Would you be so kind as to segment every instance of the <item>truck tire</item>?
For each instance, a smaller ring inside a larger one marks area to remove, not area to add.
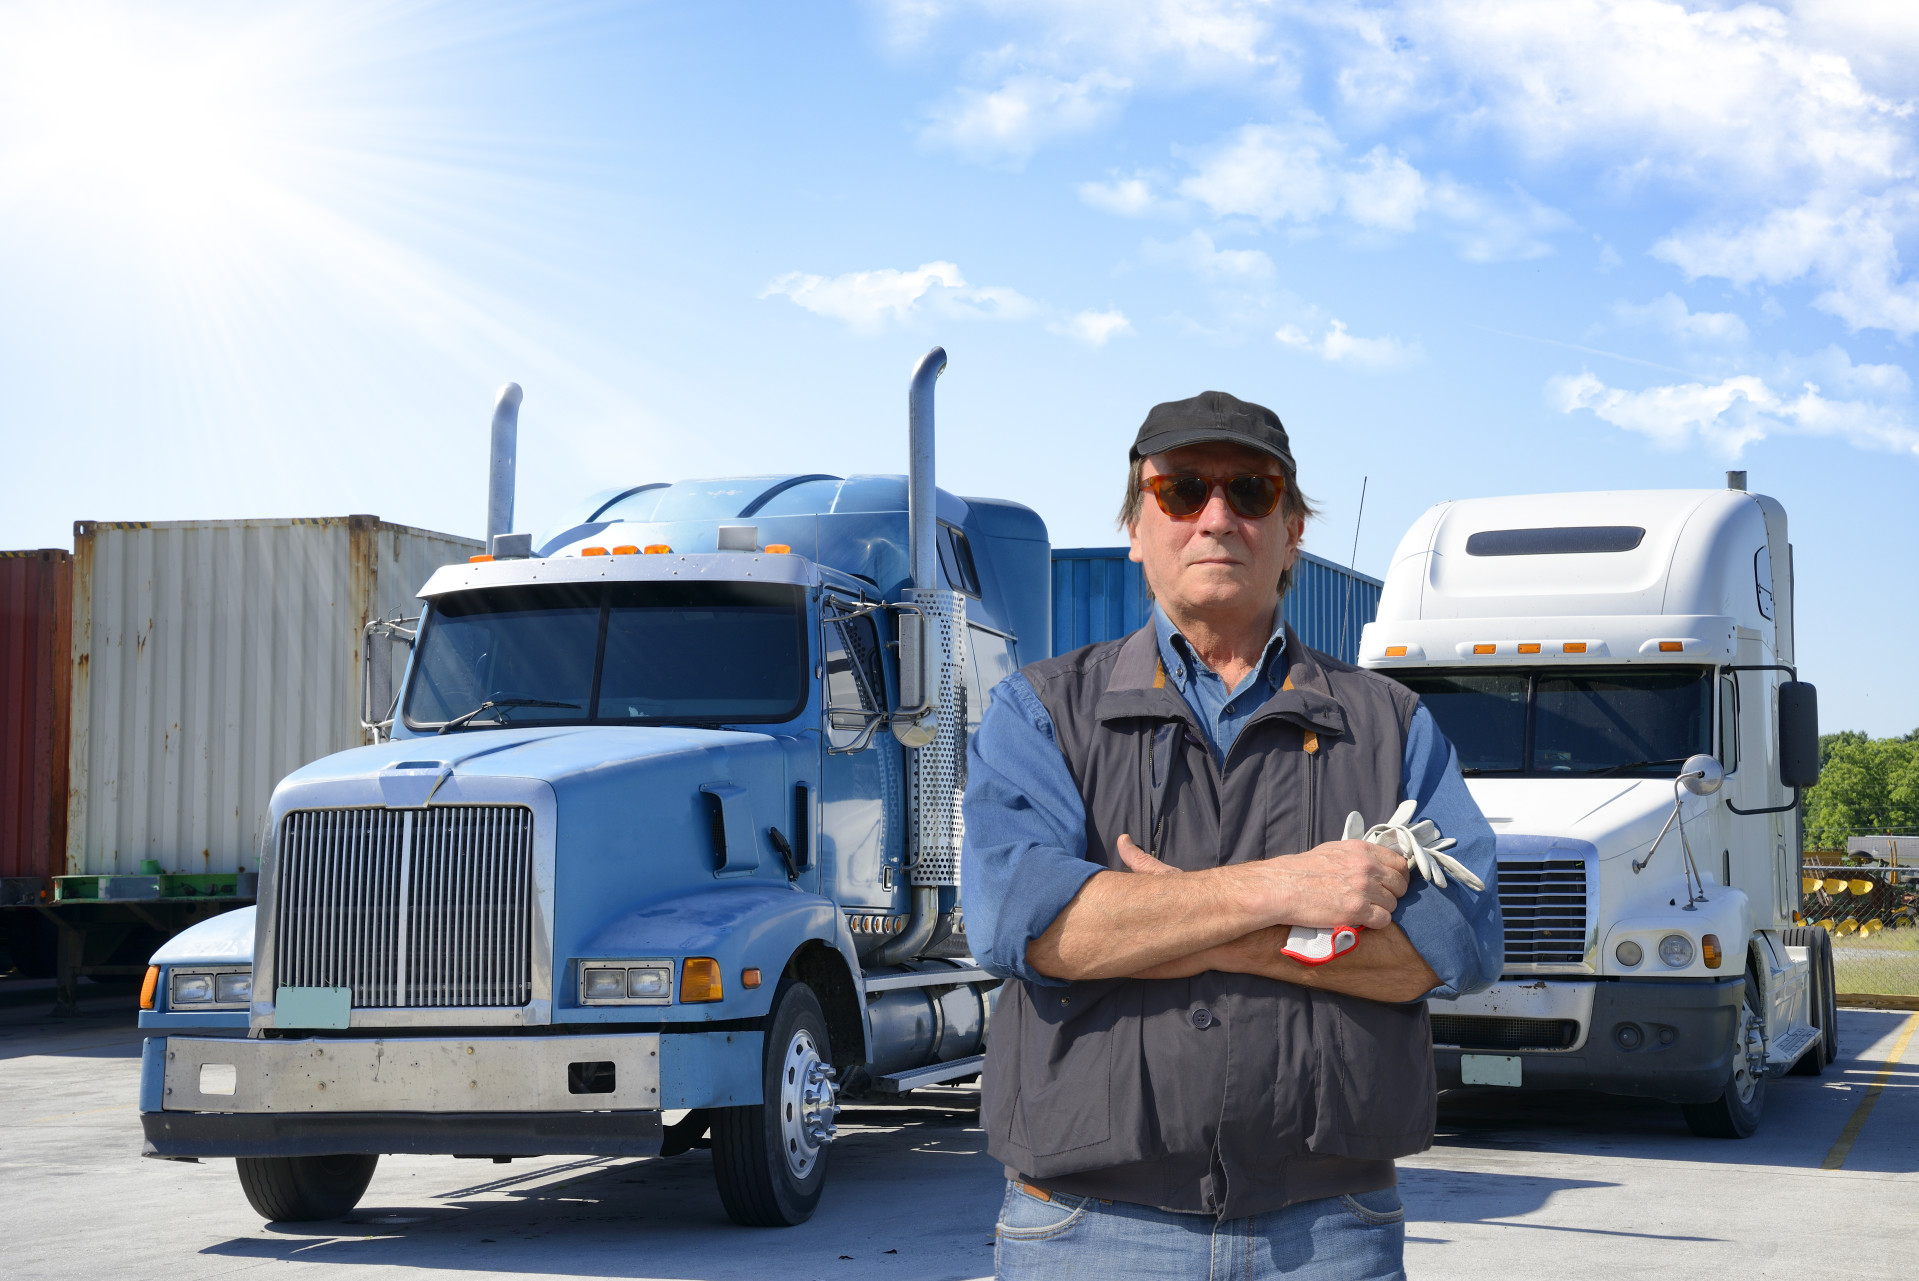
[[[1680,1105],[1689,1130],[1699,1137],[1741,1139],[1750,1137],[1757,1129],[1763,1109],[1765,1089],[1765,1065],[1753,1057],[1758,1048],[1755,1033],[1762,1005],[1756,973],[1748,968],[1740,1015],[1735,1025],[1733,1055],[1725,1089],[1718,1098],[1706,1103]]]
[[[790,981],[776,994],[765,1038],[762,1105],[712,1109],[711,1137],[714,1172],[719,1194],[729,1216],[741,1226],[795,1226],[812,1216],[825,1183],[828,1149],[837,1102],[826,1019],[817,997],[807,983]]]
[[[269,1221],[302,1222],[339,1218],[354,1209],[371,1181],[379,1158],[375,1154],[291,1157],[237,1158],[238,1175],[245,1195],[256,1212]]]
[[[1816,927],[1794,927],[1782,931],[1782,942],[1788,946],[1808,948],[1811,973],[1809,977],[1810,1022],[1821,1034],[1814,1044],[1793,1066],[1791,1074],[1817,1076],[1822,1074],[1824,1067],[1838,1059],[1836,984],[1830,935],[1823,929]]]

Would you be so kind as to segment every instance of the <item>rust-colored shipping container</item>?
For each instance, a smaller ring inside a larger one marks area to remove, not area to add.
[[[72,564],[67,550],[0,551],[0,904],[38,896],[42,886],[23,882],[20,878],[44,879],[64,873],[68,800]]]

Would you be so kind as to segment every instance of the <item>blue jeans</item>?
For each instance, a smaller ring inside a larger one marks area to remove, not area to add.
[[[1404,1213],[1396,1188],[1298,1203],[1270,1213],[1230,1220],[1168,1212],[1144,1206],[1056,1194],[1046,1201],[1009,1181],[996,1230],[996,1276],[1007,1281],[1114,1281],[1192,1279],[1199,1281],[1260,1281],[1282,1277],[1305,1281],[1403,1281]]]

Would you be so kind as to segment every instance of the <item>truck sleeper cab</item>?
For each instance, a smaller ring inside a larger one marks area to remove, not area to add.
[[[1790,1070],[1818,1073],[1837,1053],[1830,945],[1822,931],[1794,927],[1801,852],[1798,791],[1816,775],[1814,695],[1793,668],[1791,559],[1784,510],[1773,499],[1730,490],[1565,494],[1452,502],[1430,509],[1402,540],[1386,579],[1378,618],[1364,630],[1360,661],[1416,690],[1456,748],[1469,787],[1495,830],[1506,955],[1502,980],[1489,991],[1430,1005],[1441,1084],[1596,1090],[1675,1101],[1696,1133],[1743,1138],[1758,1126],[1766,1077]]]
[[[841,1097],[897,1093],[978,1073],[997,980],[971,963],[956,898],[964,736],[996,680],[1047,647],[1049,547],[1040,519],[1017,504],[953,498],[932,488],[929,402],[910,477],[743,477],[636,488],[598,497],[533,555],[445,567],[420,590],[426,607],[395,698],[390,740],[326,758],[290,775],[275,792],[258,907],[175,938],[157,961],[140,1095],[147,1154],[164,1158],[237,1157],[248,1199],[268,1218],[331,1218],[357,1202],[382,1152],[475,1156],[671,1154],[711,1142],[721,1200],[741,1224],[797,1224],[818,1203]],[[250,991],[242,1005],[197,1003],[196,973],[245,973]]]

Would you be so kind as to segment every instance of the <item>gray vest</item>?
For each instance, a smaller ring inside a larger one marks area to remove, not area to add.
[[[1317,991],[1255,976],[1210,972],[1183,980],[1098,980],[1053,987],[1007,983],[992,1022],[982,1104],[990,1151],[1010,1169],[1058,1191],[1235,1218],[1314,1198],[1392,1185],[1392,1158],[1424,1150],[1432,1139],[1437,1099],[1426,1004],[1388,1004]],[[1085,803],[1088,858],[1123,871],[1115,843],[1123,833],[1176,867],[1196,869],[1292,854],[1339,837],[1348,811],[1381,821],[1399,804],[1404,745],[1418,697],[1396,683],[1308,649],[1287,629],[1288,680],[1239,733],[1222,770],[1184,699],[1166,682],[1151,625],[1124,640],[1097,644],[1022,669],[1053,721],[1057,742]]]

